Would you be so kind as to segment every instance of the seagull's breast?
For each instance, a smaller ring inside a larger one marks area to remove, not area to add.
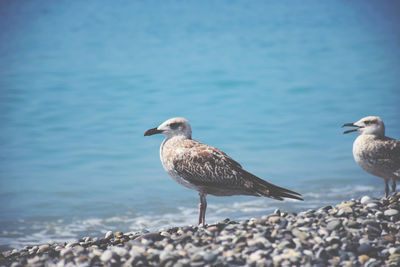
[[[185,153],[187,150],[192,148],[191,142],[186,138],[182,136],[177,136],[167,139],[165,139],[161,145],[160,150],[160,158],[164,169],[175,181],[184,186],[191,189],[198,190],[197,186],[185,180],[179,173],[176,169],[174,163],[175,162],[185,157]]]
[[[381,177],[387,179],[393,178],[393,176],[396,171],[396,165],[400,167],[400,159],[396,159],[393,153],[394,144],[391,140],[381,139],[375,136],[371,135],[361,135],[354,141],[353,148],[353,155],[355,160],[361,168],[370,173],[376,176]]]

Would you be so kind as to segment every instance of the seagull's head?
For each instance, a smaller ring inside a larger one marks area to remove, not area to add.
[[[362,135],[365,134],[369,135],[384,136],[385,134],[385,127],[383,122],[381,118],[377,116],[367,116],[354,123],[347,123],[342,126],[343,127],[349,126],[352,127],[357,127],[357,128],[350,130],[345,131],[344,134],[346,134],[352,132],[358,132]]]
[[[148,136],[156,134],[163,134],[168,137],[178,136],[179,135],[184,136],[187,138],[191,139],[191,133],[192,135],[191,127],[188,121],[184,118],[180,117],[175,117],[177,118],[171,118],[164,122],[159,126],[158,127],[147,130],[144,134],[144,136]]]

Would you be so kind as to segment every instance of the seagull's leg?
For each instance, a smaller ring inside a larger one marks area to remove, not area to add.
[[[389,180],[385,179],[385,197],[388,198],[389,190]]]
[[[207,224],[205,222],[205,218],[206,210],[207,206],[206,195],[203,195],[203,201],[202,199],[203,205],[203,210],[202,219],[203,225]]]
[[[199,226],[202,222],[202,205],[200,201],[199,208],[199,213],[198,224]]]
[[[396,191],[396,180],[394,179],[392,179],[392,193],[394,194]]]
[[[201,224],[205,225],[205,216],[207,205],[206,199],[206,195],[204,193],[200,193],[199,191],[200,200],[199,209],[199,220],[198,224],[200,225]]]

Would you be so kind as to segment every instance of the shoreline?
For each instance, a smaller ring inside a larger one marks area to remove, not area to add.
[[[87,266],[121,265],[147,266],[152,265],[177,266],[286,266],[299,265],[303,266],[328,265],[355,266],[400,266],[400,193],[387,198],[375,199],[365,196],[357,200],[352,199],[333,206],[327,206],[297,213],[277,212],[240,222],[226,220],[203,227],[192,226],[172,227],[162,230],[145,233],[134,233],[108,232],[104,238],[96,238],[86,237],[71,243],[51,243],[11,250],[0,253],[0,266],[41,266],[45,265],[54,266],[74,265]]]

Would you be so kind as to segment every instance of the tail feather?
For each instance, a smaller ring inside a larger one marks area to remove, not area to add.
[[[279,200],[283,200],[283,198],[288,198],[300,200],[304,200],[300,197],[302,195],[301,194],[291,190],[271,184],[264,180],[259,178],[256,176],[246,171],[245,172],[245,177],[254,183],[253,189],[258,195],[262,196],[269,197]]]

